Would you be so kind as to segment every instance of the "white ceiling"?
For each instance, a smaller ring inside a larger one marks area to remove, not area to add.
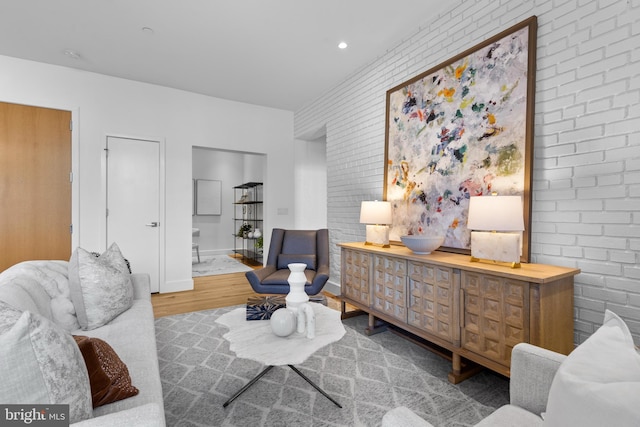
[[[0,54],[171,87],[221,98],[294,111],[311,102],[418,30],[421,25],[432,21],[448,4],[441,0],[120,0],[0,0]],[[65,50],[77,51],[81,58],[74,59],[64,54]],[[346,41],[350,46],[343,51],[337,48],[339,41]],[[152,28],[152,33],[143,31],[143,27]]]

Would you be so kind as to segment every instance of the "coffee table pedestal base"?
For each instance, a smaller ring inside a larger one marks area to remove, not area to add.
[[[274,367],[273,365],[268,366],[248,383],[237,392],[229,399],[222,406],[226,408],[226,407],[247,390],[256,382]],[[292,365],[287,365],[295,372],[311,385],[324,396],[337,406],[342,409],[342,406],[316,384],[306,376],[302,372]]]

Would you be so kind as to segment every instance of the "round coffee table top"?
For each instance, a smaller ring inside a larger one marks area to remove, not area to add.
[[[316,303],[310,303],[315,313],[315,337],[311,339],[306,338],[306,333],[295,332],[287,337],[278,337],[272,332],[269,320],[246,320],[246,309],[242,307],[238,308],[219,317],[216,322],[229,328],[229,332],[222,336],[230,343],[230,349],[239,357],[274,366],[301,364],[316,351],[325,346],[341,339],[346,332],[340,318],[340,312]]]

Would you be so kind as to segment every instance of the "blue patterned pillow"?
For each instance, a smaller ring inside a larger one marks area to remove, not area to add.
[[[246,320],[268,320],[277,309],[286,307],[285,296],[267,296],[265,297],[252,297],[248,299],[246,309]]]

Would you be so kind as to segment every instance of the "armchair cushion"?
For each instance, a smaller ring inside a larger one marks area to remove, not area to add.
[[[278,255],[277,269],[288,269],[288,264],[293,263],[303,263],[307,265],[306,269],[316,270],[316,254],[287,254],[283,253]]]
[[[317,250],[316,241],[316,230],[288,230],[285,231],[283,240],[281,254],[315,254]]]
[[[614,425],[619,426],[637,426],[640,419],[640,406],[637,401],[640,394],[640,355],[636,349],[630,332],[624,321],[607,309],[605,313],[604,324],[591,336],[573,351],[560,366],[551,386],[544,423],[553,426],[565,426],[569,425],[594,426]]]

